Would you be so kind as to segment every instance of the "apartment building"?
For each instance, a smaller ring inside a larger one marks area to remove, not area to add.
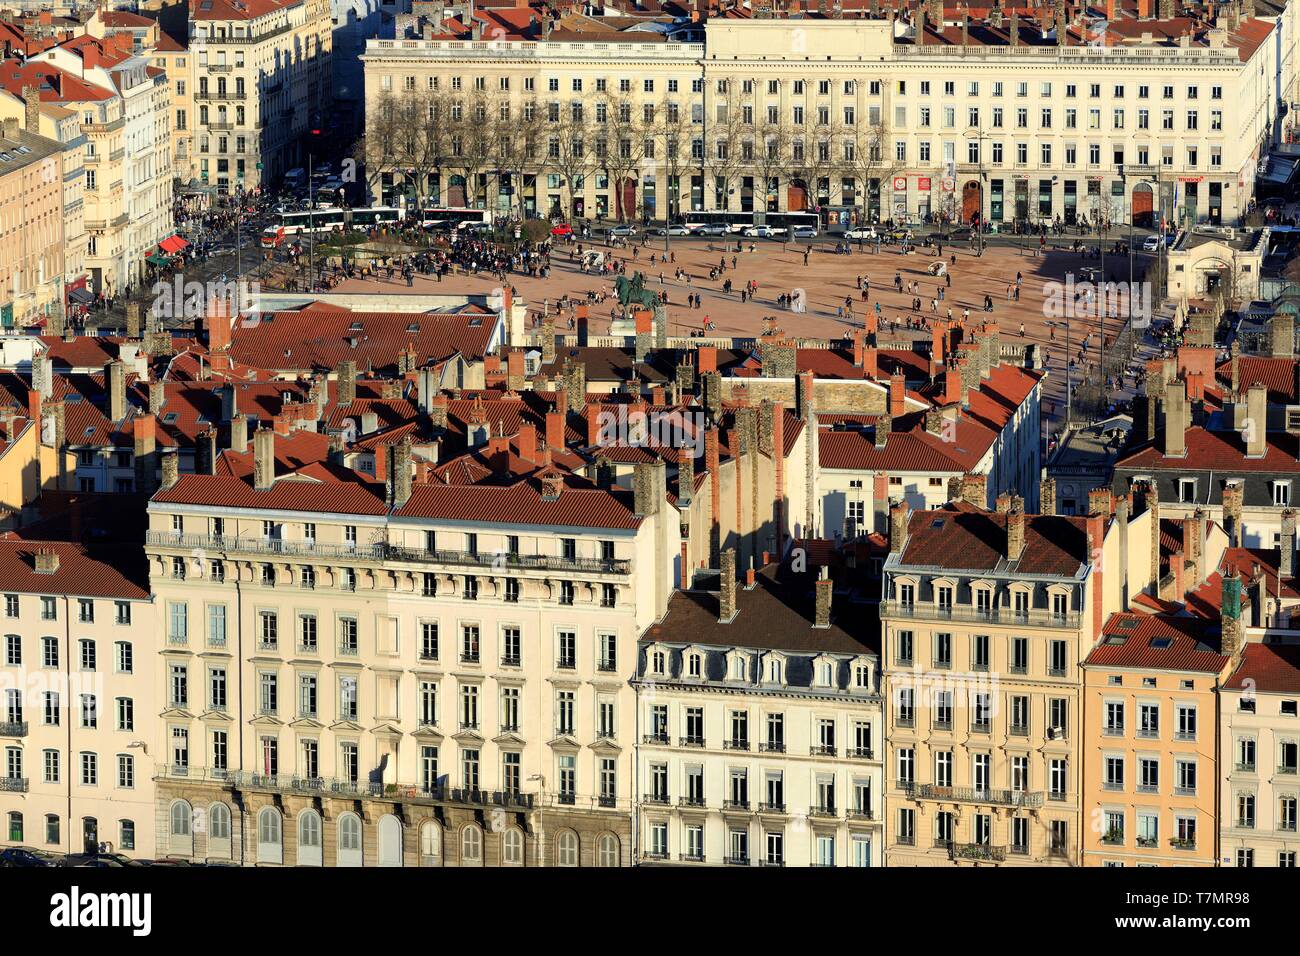
[[[829,412],[819,415],[818,452],[818,487],[824,533],[846,536],[887,531],[890,500],[905,500],[914,510],[928,510],[961,496],[960,483],[965,474],[981,475],[984,498],[970,503],[987,508],[1000,494],[1023,492],[1032,498],[1037,495],[1042,372],[1003,360],[996,325],[986,323],[968,336],[956,361],[945,340],[962,332],[959,328],[938,330],[930,361],[914,352],[867,348],[862,374],[883,392],[887,386],[887,402],[870,406],[874,415]],[[931,367],[941,370],[931,381],[927,373]]]
[[[1082,816],[1082,662],[1101,627],[1103,609],[1115,603],[1116,582],[1101,569],[1118,566],[1119,535],[1108,532],[1109,515],[1100,512],[1086,517],[1026,515],[1020,500],[1003,495],[992,513],[962,501],[914,514],[904,502],[890,508],[890,552],[884,563],[884,596],[880,608],[885,677],[886,799],[890,817],[885,829],[887,865],[1079,865]]]
[[[1086,10],[1030,21],[995,7],[984,21],[968,21],[963,10],[931,4],[889,18],[801,16],[712,17],[692,34],[595,24],[492,25],[490,37],[369,40],[365,52],[367,127],[386,198],[405,193],[402,170],[417,167],[423,193],[445,204],[472,202],[503,212],[659,219],[697,209],[761,213],[819,208],[828,222],[940,217],[1002,221],[1107,220],[1151,226],[1159,221],[1237,223],[1248,207],[1258,161],[1278,134],[1281,97],[1294,81],[1280,76],[1278,23],[1244,16],[1234,7],[1213,23],[1175,17],[1163,4],[1158,18],[1147,4],[1110,18],[1099,43]],[[399,102],[428,98],[431,138],[446,138],[448,160],[439,167],[382,152]],[[491,130],[497,123],[511,126],[519,135],[504,146]]]
[[[195,58],[184,42],[165,32],[160,32],[155,43],[146,53],[151,62],[165,74],[170,95],[170,115],[172,176],[183,188],[190,186],[197,176],[198,165],[194,153],[194,143],[196,111],[194,73]]]
[[[1135,436],[1113,467],[1112,488],[1117,495],[1126,494],[1137,484],[1154,482],[1164,516],[1185,519],[1199,509],[1227,530],[1232,546],[1269,549],[1278,547],[1283,513],[1293,506],[1300,492],[1295,473],[1300,456],[1300,439],[1291,414],[1297,403],[1296,360],[1281,355],[1247,358],[1236,354],[1216,369],[1215,350],[1191,345],[1180,349],[1176,358],[1149,362],[1145,393],[1135,412]]]
[[[84,138],[83,221],[85,232],[85,265],[93,291],[116,295],[145,276],[145,259],[171,231],[171,149],[165,76],[131,51],[131,40],[126,34],[98,39],[83,34],[46,50],[22,64],[6,68],[2,81],[9,93],[23,97],[26,89],[35,87],[43,104],[56,104],[77,114]]]
[[[330,104],[332,31],[329,0],[191,0],[187,39],[194,101],[191,176],[224,192],[253,189],[276,180],[306,159],[304,138],[319,125]]]
[[[69,301],[84,301],[88,300],[86,262],[87,235],[84,218],[84,194],[85,172],[84,149],[86,141],[76,112],[58,104],[41,102],[40,89],[28,86],[18,95],[12,93],[0,82],[0,118],[17,119],[24,130],[57,142],[62,146],[62,244],[64,293]],[[50,315],[54,321],[46,327],[57,332],[62,312]]]
[[[255,432],[253,473],[247,478],[208,474],[177,476],[176,463],[164,457],[163,487],[150,502],[147,550],[160,621],[161,766],[157,818],[158,855],[264,865],[626,865],[632,862],[633,757],[635,641],[665,611],[671,583],[666,571],[677,548],[677,518],[669,519],[662,464],[639,467],[632,492],[569,482],[554,467],[510,486],[414,483],[409,442],[380,448],[388,485],[317,463],[295,470],[276,463],[276,436],[266,428]]]
[[[0,126],[0,244],[6,252],[0,259],[0,322],[7,331],[35,324],[40,320],[63,315],[65,266],[63,242],[64,229],[63,150],[58,142],[22,128],[19,119],[6,117]]]
[[[1295,643],[1251,643],[1246,644],[1221,693],[1220,732],[1222,744],[1220,865],[1241,867],[1258,866],[1295,867],[1300,844],[1297,834],[1297,806],[1300,799],[1300,780],[1297,754],[1300,743],[1300,646]]]
[[[4,592],[4,657],[0,671],[4,710],[0,718],[0,744],[4,749],[4,775],[0,780],[0,802],[5,816],[2,843],[75,854],[104,843],[129,856],[154,857],[154,778],[157,753],[150,735],[157,710],[152,676],[156,652],[151,599],[122,548],[109,559],[65,541],[0,541],[0,587]]]
[[[847,600],[833,609],[833,580],[773,565],[736,580],[734,549],[722,554],[721,572],[673,595],[667,617],[644,633],[638,647],[636,826],[639,862],[744,866],[880,866],[883,862],[884,797],[880,669],[874,630],[865,605]]]
[[[1219,623],[1203,617],[1121,613],[1110,616],[1099,642],[1084,661],[1084,819],[1083,862],[1086,866],[1214,866],[1217,842],[1219,745],[1216,729],[1219,688],[1232,659],[1220,653]]]

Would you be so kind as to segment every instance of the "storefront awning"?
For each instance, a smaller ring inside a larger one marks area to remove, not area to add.
[[[170,264],[171,260],[167,255],[161,253],[155,252],[146,257],[146,261],[151,264],[157,266],[165,266]]]
[[[161,241],[159,247],[163,252],[174,255],[179,253],[189,246],[188,242],[179,236],[174,235]]]
[[[70,290],[68,297],[70,301],[81,304],[90,304],[94,302],[94,295],[87,289],[79,286]]]

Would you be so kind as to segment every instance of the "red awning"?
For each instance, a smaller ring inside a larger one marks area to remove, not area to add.
[[[184,239],[178,236],[172,236],[160,242],[159,248],[166,253],[173,255],[177,254],[188,247],[189,243]]]

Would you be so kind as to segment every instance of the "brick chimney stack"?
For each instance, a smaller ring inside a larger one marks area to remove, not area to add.
[[[125,418],[126,412],[125,381],[125,364],[120,360],[114,360],[108,364],[106,377],[108,389],[108,416],[110,421],[115,423],[120,422]]]
[[[828,566],[822,566],[818,578],[815,583],[815,612],[814,627],[821,629],[830,628],[833,591],[833,583],[829,575],[829,570]]]
[[[1241,484],[1224,486],[1222,493],[1222,505],[1225,529],[1227,533],[1230,547],[1241,547],[1243,539],[1242,518],[1243,493]]]
[[[1267,389],[1261,382],[1254,382],[1247,391],[1247,416],[1244,426],[1246,442],[1246,453],[1248,458],[1263,458],[1267,450]]]
[[[721,554],[721,559],[719,599],[719,623],[731,623],[737,615],[737,591],[736,564],[736,552],[734,548],[727,548]]]
[[[1014,562],[1019,560],[1023,552],[1025,541],[1025,515],[1021,506],[1017,502],[1007,514],[1007,555],[1008,561]]]
[[[1288,508],[1281,513],[1281,529],[1279,539],[1280,556],[1279,561],[1279,578],[1293,578],[1295,574],[1295,563],[1297,520],[1296,510]]]
[[[272,429],[260,428],[254,432],[254,489],[259,490],[269,490],[274,483],[275,473],[274,461],[275,433]]]
[[[340,362],[337,371],[337,404],[341,406],[349,405],[356,400],[356,390],[357,368],[354,360],[345,360]]]
[[[889,511],[890,533],[889,547],[891,553],[902,554],[907,542],[910,513],[910,509],[905,500],[891,503]]]

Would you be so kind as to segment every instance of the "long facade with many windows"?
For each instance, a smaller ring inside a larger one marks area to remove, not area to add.
[[[301,490],[284,478],[265,491],[215,476],[187,476],[155,496],[150,508],[149,567],[163,627],[160,673],[162,751],[158,806],[159,854],[264,865],[625,864],[630,862],[632,676],[635,640],[666,599],[653,572],[667,526],[640,496],[604,490],[511,488],[420,486],[399,505],[356,486]],[[502,517],[472,521],[482,508]]]
[[[1290,88],[1274,37],[1290,22],[1224,18],[1210,28],[1178,36],[1178,22],[1123,20],[1111,24],[1111,41],[1087,42],[1080,26],[1047,31],[1011,22],[927,25],[890,18],[845,20],[719,19],[704,23],[702,44],[646,32],[567,33],[542,40],[508,35],[488,40],[415,39],[371,40],[365,54],[369,164],[373,187],[388,197],[483,205],[503,214],[659,220],[690,210],[731,210],[748,213],[818,209],[825,223],[934,217],[1032,222],[1236,223],[1246,210],[1262,151],[1281,136],[1281,105]],[[419,148],[384,130],[394,114],[415,104],[436,128]]]

